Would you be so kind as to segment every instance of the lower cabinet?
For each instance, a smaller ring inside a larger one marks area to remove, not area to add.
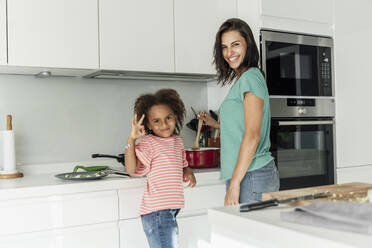
[[[183,217],[178,218],[179,232],[179,240],[181,248],[197,248],[199,240],[201,240],[209,242],[210,240],[211,229],[207,214],[202,215]]]
[[[358,166],[342,168],[337,168],[337,183],[347,183],[354,182],[371,183],[372,185],[372,165],[368,165],[364,166]]]
[[[106,223],[83,226],[78,227],[57,229],[48,231],[36,232],[0,237],[0,248],[58,248],[119,248],[119,231],[117,222],[112,222],[110,223]]]
[[[210,225],[208,221],[208,217],[205,213],[204,215],[181,217],[177,218],[179,229],[179,240],[180,248],[198,248],[197,244],[199,240],[203,240],[210,241]],[[142,227],[141,218],[134,218],[136,219],[121,220],[119,224],[120,232],[120,248],[149,248],[147,240]]]

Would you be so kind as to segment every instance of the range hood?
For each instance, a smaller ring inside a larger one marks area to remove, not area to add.
[[[163,80],[170,81],[179,81],[200,82],[206,82],[216,80],[216,74],[198,74],[176,73],[171,73],[153,72],[131,71],[107,70],[100,70],[93,73],[84,76],[84,78],[107,79],[121,79],[144,80],[154,80],[159,81]]]

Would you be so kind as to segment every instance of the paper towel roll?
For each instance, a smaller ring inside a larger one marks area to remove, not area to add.
[[[3,159],[2,160],[2,171],[0,171],[0,174],[10,174],[17,173],[16,169],[15,148],[15,140],[14,131],[12,130],[4,130],[6,131],[1,131],[2,145],[2,150],[1,154]]]

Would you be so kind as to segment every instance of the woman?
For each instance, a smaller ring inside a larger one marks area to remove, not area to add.
[[[234,18],[224,22],[217,33],[214,48],[214,61],[217,70],[218,82],[223,85],[234,83],[220,107],[220,124],[207,114],[198,117],[208,125],[221,129],[221,180],[227,180],[226,185],[225,205],[233,205],[241,203],[250,203],[262,200],[262,193],[275,191],[279,190],[279,176],[270,150],[270,112],[268,91],[263,74],[258,67],[259,59],[259,53],[250,27],[242,20]]]

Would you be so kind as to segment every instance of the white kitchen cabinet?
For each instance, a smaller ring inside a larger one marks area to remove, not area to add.
[[[371,57],[369,48],[372,41],[372,16],[370,12],[372,8],[372,1],[364,0],[359,0],[355,1],[335,1],[335,88],[336,110],[336,159],[338,168],[345,167],[359,166],[354,171],[362,171],[372,165],[371,148],[372,133],[371,130],[372,117],[371,112],[371,94],[372,90]],[[360,175],[361,179],[371,176],[370,171],[367,175],[362,172]],[[352,172],[352,169],[347,170]]]
[[[119,231],[117,222],[110,223],[104,223],[70,228],[56,229],[48,231],[27,233],[23,234],[6,236],[4,237],[0,236],[0,248],[23,248],[27,247],[32,248],[105,248],[119,248]]]
[[[170,72],[174,72],[174,40],[173,9],[173,0],[164,0],[160,1],[146,0],[100,0],[99,14],[100,44],[100,69],[111,69],[135,71]]]
[[[367,165],[369,166],[354,166],[346,168],[337,168],[336,172],[337,174],[337,184],[344,183],[359,182],[372,184],[372,165]]]
[[[219,27],[226,19],[236,17],[236,0],[206,0],[202,1],[194,0],[174,0],[175,32],[175,67],[176,72],[185,73],[215,74],[216,72],[212,64],[213,58],[213,48],[216,34]]]
[[[145,233],[144,233],[141,220],[138,216],[138,218],[123,220],[122,219],[119,223],[120,233],[120,248],[149,248]]]
[[[0,235],[9,235],[55,229],[109,222],[113,222],[118,220],[118,204],[117,193],[114,189],[110,191],[90,192],[85,193],[58,195],[42,197],[24,198],[0,201],[0,217],[1,221],[0,228]],[[5,226],[3,223],[7,223]]]
[[[252,0],[248,1],[244,0],[237,0],[238,12],[238,17],[246,21],[251,27],[257,43],[259,42],[259,29],[266,29],[290,32],[306,33],[318,35],[333,36],[333,27],[334,9],[333,4],[334,0],[297,1],[295,0],[283,0],[279,1],[271,0]]]
[[[71,0],[7,0],[7,6],[8,28],[8,65],[17,66],[26,66],[66,68],[97,69],[99,65],[98,48],[98,0],[81,0],[77,1]]]
[[[0,0],[0,65],[5,65],[7,62],[7,39],[6,34],[7,36],[7,30],[6,9],[6,0]]]
[[[210,241],[211,229],[207,213],[202,215],[190,216],[178,218],[179,234],[179,242],[181,248],[198,248],[198,240],[203,240],[208,242]]]

